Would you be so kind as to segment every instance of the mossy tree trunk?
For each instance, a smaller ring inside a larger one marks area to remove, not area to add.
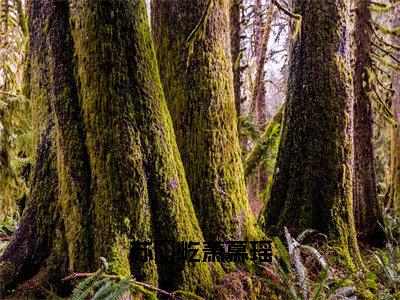
[[[354,94],[354,177],[353,188],[354,210],[356,229],[359,240],[377,245],[382,244],[384,237],[384,233],[381,226],[383,220],[382,209],[378,201],[377,194],[373,140],[373,120],[372,101],[369,95],[372,91],[368,70],[372,70],[372,61],[371,59],[373,30],[371,24],[371,16],[370,5],[368,1],[360,0],[356,0],[354,4],[356,8],[355,15],[355,20],[354,41],[355,45]]]
[[[121,1],[87,0],[53,1],[31,0],[29,4],[30,52],[30,93],[34,106],[34,129],[37,145],[30,200],[22,218],[21,224],[0,260],[0,296],[17,287],[17,294],[40,294],[43,288],[62,291],[60,278],[72,272],[93,271],[99,267],[99,257],[105,257],[109,262],[111,272],[126,276],[132,273],[135,278],[172,290],[180,288],[204,294],[211,286],[210,270],[206,264],[190,265],[186,263],[172,265],[157,265],[154,261],[138,264],[130,261],[131,240],[141,241],[154,240],[199,241],[203,239],[190,198],[167,106],[163,94],[146,13],[145,1]]]
[[[232,68],[233,72],[234,92],[235,103],[236,113],[239,118],[241,111],[241,55],[241,10],[242,0],[231,0],[230,5],[231,42],[231,46]]]
[[[397,211],[399,210],[400,206],[400,126],[392,127],[391,140],[391,174],[389,186],[388,200],[388,206]],[[393,70],[392,80],[393,84],[394,94],[392,100],[392,111],[395,119],[398,124],[400,124],[400,70]],[[396,28],[400,27],[400,6],[393,9],[391,25],[392,28]],[[392,34],[392,39],[391,44],[399,46],[400,44],[400,38]],[[400,52],[397,52],[396,57],[400,60]]]
[[[252,95],[252,103],[254,103],[255,109],[253,119],[262,133],[266,127],[267,117],[266,115],[267,111],[267,104],[265,78],[265,66],[267,59],[268,42],[272,28],[272,22],[274,21],[277,11],[276,6],[271,3],[266,12],[265,22],[264,23],[261,30],[262,39],[255,41],[261,43],[256,48],[256,62],[257,60],[254,88]],[[257,182],[257,193],[259,198],[265,190],[267,186],[268,176],[266,167],[263,163],[258,169],[256,174],[255,174]]]
[[[302,16],[301,31],[293,43],[289,67],[287,99],[281,139],[270,196],[262,215],[265,230],[272,235],[282,234],[284,225],[296,233],[311,228],[327,234],[340,246],[343,257],[351,264],[351,252],[356,260],[359,256],[355,231],[352,200],[352,186],[351,107],[351,81],[349,69],[349,50],[348,23],[350,6],[348,0],[325,0],[323,5],[317,0],[294,0],[293,11]]]
[[[269,39],[272,28],[272,23],[276,15],[277,10],[274,4],[270,4],[266,12],[266,16],[265,23],[261,31],[262,32],[262,36],[260,40],[256,42],[261,43],[255,48],[257,49],[256,53],[257,57],[256,58],[257,62],[254,89],[252,93],[252,103],[254,103],[256,113],[254,117],[256,123],[262,132],[264,131],[266,126],[266,112],[267,108],[266,99],[265,76],[265,64],[267,60],[267,52]]]
[[[188,182],[193,203],[205,238],[212,240],[241,239],[255,235],[254,220],[247,199],[237,131],[237,125],[234,99],[230,41],[229,8],[230,0],[204,0],[184,1],[172,0],[166,1],[154,0],[152,7],[152,20],[161,78],[164,88],[166,98],[173,121],[178,143]],[[197,27],[198,31],[192,31]]]

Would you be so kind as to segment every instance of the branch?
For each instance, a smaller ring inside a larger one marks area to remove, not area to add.
[[[373,47],[374,46],[385,54],[387,55],[399,64],[400,64],[400,60],[388,50],[384,48],[378,44],[376,43],[372,43]]]
[[[375,36],[377,37],[378,41],[389,47],[390,47],[398,51],[400,51],[400,45],[394,45],[386,41],[380,37],[376,31],[375,27],[374,29],[373,27],[372,30]]]
[[[400,27],[394,28],[388,28],[377,22],[373,20],[371,20],[371,22],[374,26],[374,27],[378,29],[384,34],[390,34],[399,37],[400,35]]]
[[[276,0],[272,0],[272,3],[277,6],[277,8],[283,12],[290,17],[295,19],[301,21],[302,17],[300,16],[302,15],[296,14],[290,11],[284,7]]]

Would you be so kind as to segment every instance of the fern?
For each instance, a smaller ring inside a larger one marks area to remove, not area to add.
[[[378,251],[372,252],[372,257],[375,263],[375,272],[383,283],[389,288],[388,294],[386,296],[392,295],[392,292],[400,291],[400,263],[399,265],[400,258],[399,237],[400,229],[399,222],[399,218],[397,214],[393,215],[385,214],[384,219],[384,225],[383,227],[387,237],[387,241],[385,249],[381,249]]]
[[[258,128],[257,124],[254,123],[251,116],[240,116],[238,119],[238,128],[239,136],[242,140],[244,138],[249,139],[253,142],[258,141],[260,138],[261,134]]]
[[[342,280],[334,285],[330,269],[324,258],[317,249],[309,245],[304,245],[290,235],[289,231],[285,227],[285,236],[287,249],[281,240],[276,236],[274,240],[274,245],[277,251],[278,257],[274,257],[272,263],[276,273],[264,266],[259,266],[267,271],[268,278],[261,278],[271,288],[280,295],[284,296],[284,299],[308,300],[327,299],[327,300],[340,299],[355,299],[353,295],[356,289],[352,286],[344,286],[347,280]],[[304,264],[302,260],[306,253],[316,262],[320,265],[322,269],[319,273],[317,279],[313,280],[307,275],[311,272]],[[299,235],[299,240],[304,240],[307,235],[315,233],[315,230],[308,230]]]
[[[108,283],[108,279],[104,277],[104,272],[105,268],[102,268],[97,271],[91,276],[82,281],[79,285],[75,287],[71,296],[71,300],[84,300],[96,289]]]
[[[125,299],[127,296],[135,298],[140,295],[146,299],[157,300],[157,293],[159,293],[170,298],[201,300],[202,298],[189,292],[183,291],[178,291],[171,293],[166,292],[146,284],[137,282],[132,277],[120,278],[119,276],[107,274],[108,262],[103,258],[101,258],[103,265],[103,267],[85,279],[78,285],[74,289],[71,296],[71,300],[83,300],[87,299],[102,300]]]

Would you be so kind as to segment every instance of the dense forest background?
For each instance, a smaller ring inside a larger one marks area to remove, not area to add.
[[[0,298],[146,299],[400,299],[400,2],[396,0],[149,0],[0,0]],[[191,263],[184,260],[168,264],[156,260],[138,261],[133,254],[135,242],[159,240],[182,242],[223,242],[226,247],[218,250],[220,261]],[[248,256],[247,249],[227,246],[233,241],[258,242],[270,240],[272,244],[272,260],[223,261],[227,252]]]

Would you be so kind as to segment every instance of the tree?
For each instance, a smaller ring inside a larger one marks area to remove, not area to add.
[[[349,41],[347,27],[349,16],[349,1],[341,0],[326,1],[323,6],[318,0],[305,1],[297,0],[293,2],[293,12],[302,16],[300,32],[293,42],[289,66],[287,98],[280,145],[270,195],[262,214],[262,221],[268,234],[273,235],[282,234],[284,225],[296,233],[311,228],[328,235],[340,246],[342,256],[351,263],[350,252],[357,260],[359,256],[355,232],[352,201],[351,134],[351,120],[349,115],[351,104],[351,92],[349,69]]]
[[[254,118],[261,131],[264,131],[266,126],[266,108],[267,110],[266,101],[265,78],[265,71],[264,69],[267,58],[267,48],[270,35],[272,28],[272,22],[276,16],[277,10],[274,4],[270,4],[267,11],[266,16],[265,24],[261,30],[262,34],[262,39],[255,41],[261,43],[256,47],[257,62],[254,89],[252,93],[252,104],[255,108]]]
[[[231,0],[230,7],[231,41],[231,49],[232,65],[234,80],[233,78],[234,86],[234,93],[236,113],[239,117],[241,113],[241,64],[240,66],[241,58],[241,24],[241,17],[240,8],[242,4],[242,0]]]
[[[268,8],[266,14],[266,18],[263,27],[261,22],[260,26],[262,27],[261,32],[261,38],[256,38],[256,70],[254,86],[252,93],[251,105],[254,107],[253,118],[261,132],[264,132],[266,128],[267,117],[266,115],[267,105],[265,81],[265,64],[267,60],[267,51],[270,34],[272,30],[272,23],[274,20],[277,13],[277,10],[275,5],[271,3]],[[268,175],[266,171],[266,167],[263,163],[258,169],[255,175],[255,179],[257,182],[258,196],[266,189],[267,185]]]
[[[353,188],[354,210],[355,221],[357,233],[360,240],[378,245],[383,243],[384,233],[381,225],[383,222],[382,210],[377,197],[377,193],[373,139],[373,118],[372,101],[369,95],[372,91],[370,75],[369,72],[373,68],[371,55],[372,49],[372,39],[373,31],[371,23],[371,13],[369,1],[356,0],[354,4],[356,8],[355,13],[355,26],[354,33],[355,51],[354,88],[354,106],[353,110],[354,118],[354,179]]]
[[[397,126],[392,128],[391,139],[391,174],[389,192],[389,201],[388,206],[392,208],[396,211],[398,211],[400,207],[400,125]],[[400,72],[397,68],[393,70],[392,80],[394,93],[392,99],[392,110],[395,121],[400,124]],[[393,9],[391,20],[391,27],[396,28],[400,28],[400,7],[398,6]],[[391,42],[395,51],[397,51],[395,57],[400,61],[400,37],[392,33]]]
[[[192,1],[166,1],[154,0],[152,7],[152,26],[156,45],[161,77],[168,105],[172,118],[179,148],[184,166],[192,199],[205,239],[216,240],[238,239],[255,236],[254,220],[247,199],[237,131],[237,125],[233,89],[233,83],[230,42],[229,1],[198,0]]]
[[[91,1],[52,1],[30,0],[29,5],[30,52],[30,96],[33,102],[34,130],[37,144],[30,199],[18,229],[0,261],[0,296],[18,286],[16,294],[37,294],[50,283],[56,288],[61,288],[61,278],[69,273],[96,270],[99,265],[99,257],[106,257],[111,272],[122,275],[134,274],[135,278],[170,289],[182,288],[203,293],[212,285],[208,265],[196,264],[157,265],[154,261],[135,263],[130,255],[132,241],[164,240],[185,241],[202,241],[202,235],[193,208],[174,136],[172,124],[163,95],[144,1]]]

